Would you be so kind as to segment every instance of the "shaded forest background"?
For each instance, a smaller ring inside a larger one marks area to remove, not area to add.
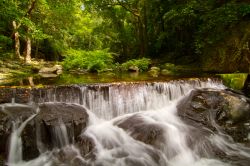
[[[47,61],[65,61],[65,67],[69,69],[74,68],[100,69],[107,68],[111,65],[125,62],[132,59],[140,59],[147,58],[156,63],[169,63],[185,65],[196,65],[206,71],[226,72],[249,71],[250,57],[250,0],[2,0],[0,3],[0,54],[2,58],[20,59],[26,63],[30,63],[32,59],[43,59]]]

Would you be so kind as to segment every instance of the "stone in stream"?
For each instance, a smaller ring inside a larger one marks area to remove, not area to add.
[[[163,127],[158,124],[153,123],[149,123],[145,121],[145,119],[139,115],[134,115],[116,122],[114,124],[123,129],[128,133],[135,139],[145,143],[153,146],[159,149],[161,148],[161,144],[165,142],[163,137],[164,131]]]
[[[86,128],[88,121],[88,115],[86,111],[83,107],[74,104],[56,103],[45,103],[39,105],[40,111],[36,117],[27,124],[22,133],[23,149],[23,158],[26,160],[34,158],[38,156],[41,149],[46,150],[46,149],[50,150],[55,147],[60,147],[59,143],[55,142],[55,129],[62,124],[65,124],[69,138],[69,143],[75,142],[77,137],[79,136],[84,128]],[[33,106],[16,104],[12,105],[8,104],[9,105],[2,105],[2,109],[0,112],[0,155],[5,156],[5,159],[7,159],[9,141],[9,137],[12,131],[12,123],[19,121],[19,126],[26,119],[36,112],[36,108]],[[40,137],[39,144],[37,146],[37,137]]]
[[[249,138],[250,130],[250,100],[244,96],[233,92],[228,90],[220,90],[206,89],[198,90],[198,89],[192,91],[189,96],[180,101],[178,105],[178,113],[181,118],[187,123],[198,128],[206,128],[212,131],[217,131],[218,129],[230,135],[235,140],[233,141],[249,144],[250,140]]]

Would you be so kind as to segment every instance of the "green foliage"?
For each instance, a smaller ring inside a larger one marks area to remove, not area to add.
[[[212,0],[203,1],[199,0],[159,0],[155,1],[145,0],[42,0],[2,0],[0,3],[1,12],[0,13],[0,50],[6,49],[10,52],[13,51],[13,45],[10,41],[13,36],[13,29],[12,22],[15,21],[18,26],[17,30],[20,36],[21,48],[20,52],[24,52],[25,41],[26,37],[31,37],[33,46],[32,51],[36,50],[41,57],[47,60],[59,60],[61,55],[67,50],[67,54],[71,55],[69,48],[76,50],[86,50],[85,53],[74,53],[77,60],[71,60],[67,57],[68,68],[77,68],[78,67],[90,70],[102,70],[107,63],[99,60],[94,63],[94,59],[89,59],[93,65],[87,64],[85,59],[83,63],[78,64],[74,61],[83,61],[78,54],[82,54],[86,55],[97,50],[102,50],[108,48],[111,52],[116,54],[115,61],[122,62],[129,59],[135,59],[145,57],[158,58],[165,62],[176,63],[181,62],[188,63],[185,59],[190,59],[199,62],[206,50],[213,47],[229,38],[233,29],[236,29],[240,22],[249,20],[250,10],[250,4],[245,0],[241,0],[237,1],[233,0],[222,1]],[[28,10],[32,2],[36,2],[31,11]],[[130,60],[127,65],[135,64],[136,60]],[[142,70],[146,70],[144,66],[140,67],[136,64]],[[124,63],[123,68],[128,68]]]
[[[125,70],[129,70],[129,67],[135,66],[139,68],[140,71],[146,71],[148,68],[151,62],[151,60],[147,58],[144,58],[140,59],[133,59],[121,64],[121,69],[127,71]]]
[[[10,38],[0,34],[0,51],[6,51],[8,47],[9,49],[10,45],[11,47],[12,41]]]
[[[66,56],[63,62],[63,65],[66,70],[75,69],[83,69],[92,72],[99,72],[104,71],[111,68],[113,64],[113,58],[111,54],[106,50],[87,51],[70,49],[66,51]]]
[[[245,73],[237,73],[233,74],[222,74],[218,75],[222,78],[224,84],[229,87],[237,90],[241,90],[244,86],[245,80],[246,82],[247,76],[249,74]]]

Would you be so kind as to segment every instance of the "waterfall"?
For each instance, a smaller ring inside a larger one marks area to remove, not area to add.
[[[164,166],[168,165],[173,166],[224,166],[228,166],[231,164],[219,160],[208,155],[204,157],[189,147],[187,140],[188,137],[191,133],[191,128],[182,122],[176,115],[176,105],[177,101],[175,101],[169,105],[157,110],[148,111],[124,115],[109,121],[99,121],[93,120],[92,125],[88,127],[84,134],[94,140],[96,147],[96,159],[94,163],[90,162],[94,165],[113,166],[119,165],[120,166],[131,166],[135,165],[152,166]],[[142,123],[139,121],[143,121],[142,125],[146,127],[142,132],[146,134],[145,130],[150,130],[150,126],[154,126],[161,129],[159,133],[161,135],[161,139],[153,143],[153,146],[144,143],[135,139],[136,135],[134,135],[134,128],[130,128],[125,131],[119,127],[119,123],[124,123],[128,119],[135,117],[137,115],[136,121],[131,121],[135,123]]]
[[[56,87],[45,89],[37,89],[33,90],[30,101],[35,103],[56,102],[76,103],[87,109],[88,117],[88,126],[83,130],[79,138],[83,140],[85,147],[88,141],[93,144],[93,149],[82,156],[80,144],[70,143],[68,134],[69,130],[62,120],[58,118],[59,124],[52,129],[53,149],[49,151],[45,151],[40,143],[42,141],[37,137],[38,146],[40,146],[40,156],[30,161],[22,161],[19,152],[21,148],[20,141],[15,138],[11,141],[12,149],[16,149],[18,143],[19,151],[11,151],[8,166],[54,166],[58,165],[73,166],[77,165],[106,166],[210,166],[247,166],[250,160],[250,148],[245,147],[241,144],[235,143],[231,137],[222,132],[215,122],[211,122],[215,128],[215,131],[210,131],[185,123],[177,114],[177,105],[179,101],[187,97],[191,90],[199,88],[212,88],[218,90],[226,89],[219,80],[205,79],[190,79],[188,80],[178,80],[167,82],[141,83],[125,83],[82,85],[66,87]],[[18,129],[14,129],[12,134],[17,136],[16,131],[19,133],[19,139],[23,127],[34,117],[32,116],[24,122]],[[228,158],[233,160],[227,160],[221,156],[216,154],[216,152],[224,154]]]
[[[26,120],[19,126],[21,127],[17,127],[17,123],[15,122],[13,122],[13,130],[11,136],[10,142],[10,146],[9,151],[10,149],[8,162],[9,164],[16,163],[22,161],[22,143],[21,134],[24,128],[29,121],[33,119],[36,115],[37,114],[34,114]]]
[[[76,103],[82,105],[93,112],[97,117],[105,119],[111,119],[118,116],[126,114],[145,110],[161,108],[172,101],[178,98],[187,94],[193,89],[198,88],[218,88],[222,89],[225,88],[220,80],[212,79],[190,79],[186,80],[175,80],[167,82],[137,83],[122,83],[102,84],[84,85],[80,86],[62,87],[43,89],[37,89],[33,94],[32,100],[39,103],[48,102],[57,102]]]
[[[67,130],[65,125],[62,121],[59,125],[60,126],[55,126],[53,129],[52,136],[53,140],[51,141],[54,141],[54,147],[58,147],[59,148],[69,145],[69,140]]]

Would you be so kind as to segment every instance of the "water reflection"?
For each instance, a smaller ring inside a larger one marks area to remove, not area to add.
[[[66,73],[59,75],[35,75],[23,78],[15,78],[11,80],[0,82],[0,86],[28,86],[35,87],[33,86],[54,85],[63,85],[76,84],[95,83],[99,83],[120,82],[144,81],[166,81],[176,79],[185,78],[196,77],[200,77],[205,76],[214,77],[214,75],[200,74],[195,73],[187,74],[183,74],[168,76],[159,75],[158,77],[154,77],[147,73],[142,73],[134,72],[132,73],[86,73],[78,74]]]

